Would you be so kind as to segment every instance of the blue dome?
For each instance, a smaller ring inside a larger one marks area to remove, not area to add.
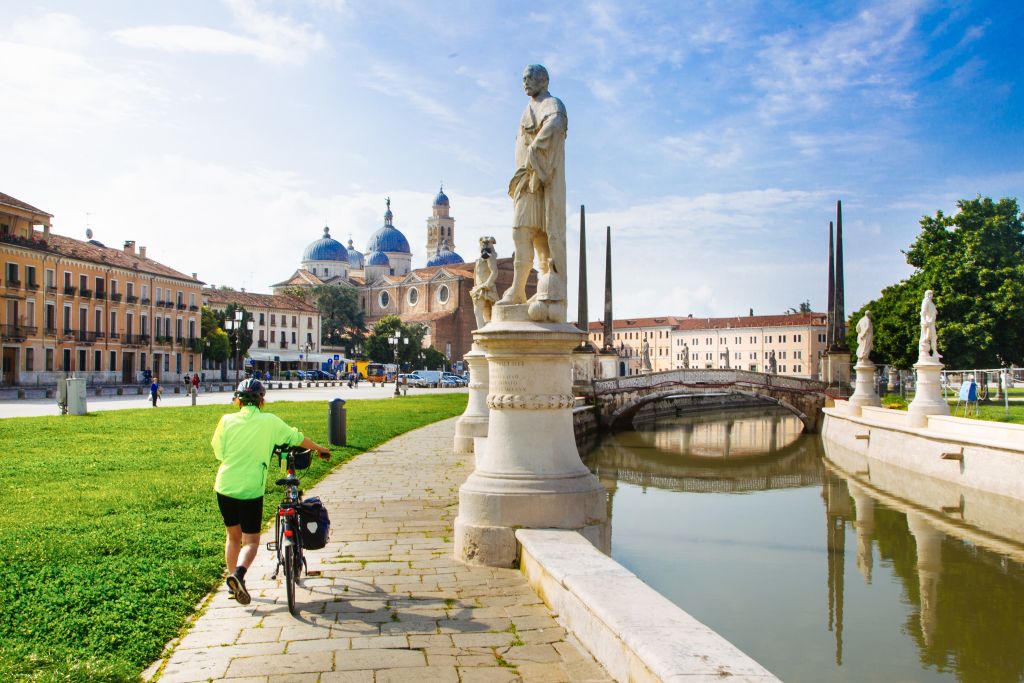
[[[387,202],[388,207],[385,215],[385,224],[372,235],[367,245],[366,252],[385,252],[411,254],[410,246],[405,236],[393,226],[392,221],[393,215],[390,209],[390,198]]]
[[[374,251],[370,253],[366,263],[367,266],[383,266],[388,267],[390,266],[390,262],[386,254],[381,251]]]
[[[348,259],[350,264],[355,268],[360,268],[363,266],[364,258],[363,254],[355,249],[352,238],[350,238],[347,245]]]
[[[348,253],[343,245],[329,236],[329,228],[325,226],[324,229],[323,237],[311,243],[304,252],[302,261],[349,261]]]
[[[434,206],[449,206],[449,199],[447,195],[443,192],[443,184],[435,198],[434,202]]]
[[[456,253],[450,250],[447,240],[443,240],[436,255],[427,262],[427,267],[461,264],[464,263],[463,258]]]

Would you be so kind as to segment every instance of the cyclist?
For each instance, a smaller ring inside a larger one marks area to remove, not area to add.
[[[275,444],[286,444],[314,450],[325,460],[330,460],[330,450],[317,444],[273,414],[262,412],[265,401],[265,387],[259,379],[247,378],[238,385],[232,401],[240,411],[223,416],[216,428],[211,441],[216,458],[221,462],[214,487],[226,530],[225,558],[228,572],[227,585],[234,598],[242,605],[250,603],[250,596],[246,589],[244,577],[258,550],[263,509],[263,497],[270,460]]]

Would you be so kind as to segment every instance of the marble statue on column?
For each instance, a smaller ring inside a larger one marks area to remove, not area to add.
[[[495,237],[485,236],[479,239],[481,252],[474,269],[474,286],[470,291],[478,330],[491,320],[492,305],[498,299],[496,285],[498,273],[497,256],[494,246],[496,242]]]
[[[927,290],[924,295],[920,313],[920,325],[921,329],[919,347],[919,359],[923,360],[932,358],[937,361],[941,358],[937,350],[937,333],[936,328],[937,310],[933,300],[933,290]]]
[[[646,337],[643,341],[641,350],[642,360],[642,367],[644,372],[653,372],[652,364],[650,352],[650,346]]]
[[[683,348],[683,367],[688,370],[690,366],[690,354],[688,345],[684,343]]]
[[[770,351],[768,362],[769,364],[769,374],[777,374],[777,362],[775,353],[774,349]]]
[[[928,423],[927,416],[932,415],[950,415],[949,407],[943,395],[941,385],[941,375],[943,367],[937,348],[937,334],[936,330],[937,310],[933,300],[933,290],[927,290],[922,301],[920,313],[920,326],[919,357],[914,366],[917,376],[915,396],[907,411],[910,427],[925,427]]]
[[[566,217],[565,142],[567,131],[567,112],[562,102],[548,92],[549,78],[547,70],[542,65],[528,65],[523,73],[523,87],[530,99],[521,117],[515,148],[516,169],[509,185],[509,193],[514,203],[513,235],[515,251],[513,282],[497,305],[529,304],[528,313],[531,320],[542,322],[565,322],[567,292],[566,269]],[[527,302],[526,284],[536,257],[538,281],[536,294]]]
[[[871,352],[873,345],[873,325],[870,316],[870,311],[865,311],[864,315],[858,323],[856,328],[858,344],[857,352],[858,362],[862,364],[869,362]]]

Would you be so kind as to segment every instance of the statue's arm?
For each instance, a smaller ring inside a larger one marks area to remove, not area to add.
[[[549,153],[552,147],[565,137],[567,129],[567,118],[564,112],[556,107],[543,118],[540,128],[536,137],[527,149],[527,166],[536,172],[538,178],[543,185],[547,184],[554,170],[555,161]]]
[[[485,280],[483,283],[485,287],[491,287],[495,285],[498,273],[498,270],[495,264],[489,264],[489,271]],[[496,260],[497,258],[496,253],[492,258]]]

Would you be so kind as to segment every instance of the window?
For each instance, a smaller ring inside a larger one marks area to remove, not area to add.
[[[19,275],[18,264],[14,263],[7,263],[6,268],[6,284],[19,284]]]
[[[102,370],[102,351],[98,350],[95,350],[93,359],[94,365],[93,370],[98,371]]]
[[[48,347],[45,351],[45,371],[50,372],[54,371],[54,349]]]
[[[272,313],[270,315],[270,325],[272,326],[276,325],[276,314]]]
[[[190,307],[195,307],[196,305],[195,293],[191,291],[190,296]]]
[[[265,325],[265,315],[262,311],[259,315],[259,325]]]
[[[45,309],[45,317],[44,322],[47,335],[48,334],[55,334],[56,323],[55,314],[55,304],[51,302],[47,302]]]
[[[33,266],[26,266],[26,281],[28,287],[34,289],[38,288],[38,284],[36,274],[36,268]]]
[[[756,336],[752,336],[751,338],[750,336],[750,343],[752,344],[756,344],[757,342],[757,338]]]
[[[149,286],[144,283],[141,287],[141,298],[144,300],[149,300]],[[144,301],[146,303],[149,301]]]
[[[64,348],[62,355],[62,370],[68,372],[72,370],[72,357],[70,349]]]
[[[34,371],[34,349],[31,347],[27,347],[25,350],[25,371]]]
[[[802,351],[798,350],[794,351],[793,352],[793,358],[796,359],[801,359],[802,357]]]
[[[46,269],[44,274],[45,282],[45,286],[48,288],[55,288],[55,271],[52,269]]]
[[[379,306],[382,308],[387,308],[390,302],[390,297],[387,291],[381,291],[379,297]]]
[[[64,285],[65,289],[69,289],[73,286],[72,283],[72,277],[70,272],[66,271],[64,273]]]
[[[78,352],[78,370],[83,372],[87,370],[87,351],[81,348]]]
[[[293,315],[291,319],[291,327],[295,329],[298,325],[297,324],[297,316]]]
[[[825,343],[826,339],[826,335],[824,333],[820,333],[817,335],[817,339],[819,343]]]
[[[116,311],[111,311],[109,317],[109,324],[108,331],[112,337],[116,337],[118,332],[117,321],[117,315]]]
[[[780,359],[786,359],[786,352],[787,351],[783,350],[779,352],[779,355]]]
[[[116,371],[117,367],[117,361],[116,363],[117,357],[115,351],[109,351],[109,371]]]
[[[766,335],[765,338],[765,343],[767,344],[771,344],[772,342],[772,336],[770,335]]]
[[[130,298],[134,296],[134,283],[129,281],[126,285],[126,296]]]
[[[407,292],[407,301],[408,305],[413,306],[417,305],[418,299],[418,290],[415,288],[410,288]]]
[[[311,317],[307,317],[307,329],[312,329],[313,325],[313,318]]]
[[[450,293],[447,285],[442,285],[438,290],[437,296],[438,302],[442,304],[446,304],[450,297]]]
[[[162,288],[158,287],[155,290],[155,298],[158,305],[163,302],[163,292]]]
[[[97,276],[95,279],[95,291],[98,297],[105,293],[105,282],[104,278]]]
[[[94,331],[98,333],[102,332],[103,312],[97,308],[94,312]]]
[[[794,336],[793,334],[794,340],[794,342],[801,342],[802,340],[802,335],[800,334],[795,334]]]
[[[270,340],[272,344],[276,341],[276,331],[271,329],[270,334]]]
[[[786,335],[779,335],[779,342],[782,343],[786,343]]]
[[[296,342],[296,334],[293,330],[291,333],[291,341],[294,345]]]

